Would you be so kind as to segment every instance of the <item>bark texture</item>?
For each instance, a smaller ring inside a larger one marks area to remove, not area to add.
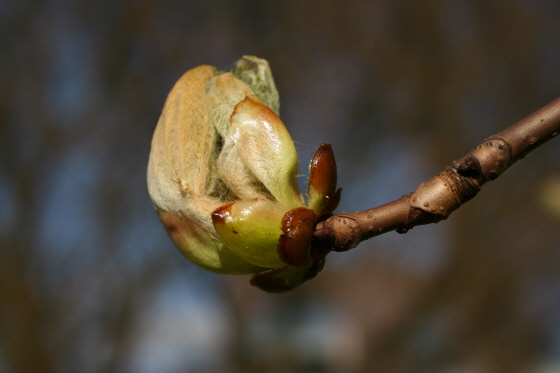
[[[367,210],[351,213],[339,213],[316,225],[315,236],[318,240],[331,240],[334,251],[347,251],[357,246],[360,242],[395,229],[399,233],[405,233],[415,226],[439,222],[448,218],[450,214],[463,204],[475,197],[485,183],[494,180],[514,163],[545,142],[557,136],[560,129],[560,97],[527,117],[497,134],[491,136],[480,143],[470,152],[446,167],[434,177],[420,184],[416,190],[392,202]]]

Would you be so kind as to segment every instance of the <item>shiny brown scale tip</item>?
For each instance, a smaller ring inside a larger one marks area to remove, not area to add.
[[[310,252],[313,235],[314,227],[318,217],[315,211],[303,207],[299,207],[290,211],[283,216],[282,223],[282,229],[283,233],[280,237],[277,247],[277,252],[280,259],[286,263],[296,267],[308,267],[312,264],[312,260]]]

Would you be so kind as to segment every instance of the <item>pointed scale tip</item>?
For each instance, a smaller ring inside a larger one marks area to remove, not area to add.
[[[334,153],[330,144],[322,144],[316,151],[311,162],[310,171],[309,186],[311,186],[319,193],[326,196],[331,196],[335,191],[337,180],[336,161],[335,163]]]
[[[221,206],[212,212],[211,217],[212,221],[214,225],[219,224],[225,224],[226,222],[227,217],[229,217],[231,213],[231,206],[233,202]]]
[[[329,201],[336,197],[337,172],[335,158],[330,144],[322,144],[316,151],[310,164],[310,174],[307,193],[308,195],[308,206],[322,215],[332,211],[328,211],[334,203]]]

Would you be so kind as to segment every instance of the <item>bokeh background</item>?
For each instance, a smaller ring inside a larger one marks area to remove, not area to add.
[[[248,277],[220,276],[196,268],[178,253],[160,225],[147,193],[145,175],[152,134],[168,91],[185,70],[204,63],[226,69],[246,53],[269,59],[281,96],[281,115],[301,151],[301,174],[305,174],[313,150],[321,143],[331,143],[336,154],[343,197],[339,211],[354,211],[373,207],[405,195],[488,136],[512,124],[560,95],[560,6],[557,0],[457,0],[233,1],[4,0],[0,2],[0,372],[251,373],[419,372],[454,373],[513,372],[560,373],[560,144],[554,139],[525,158],[442,223],[416,228],[405,235],[391,233],[369,240],[350,252],[329,254],[325,272],[289,295],[269,295],[249,286]]]

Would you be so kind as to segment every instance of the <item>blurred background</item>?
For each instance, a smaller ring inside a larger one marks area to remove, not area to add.
[[[221,276],[203,271],[186,261],[171,243],[151,206],[145,179],[151,137],[168,92],[184,71],[204,63],[227,69],[245,53],[269,60],[281,97],[281,115],[301,151],[301,174],[305,174],[312,152],[321,143],[331,143],[336,154],[343,197],[338,211],[364,210],[405,195],[487,137],[503,129],[560,96],[560,7],[556,0],[460,0],[232,1],[3,0],[0,4],[0,372],[247,373],[423,372],[450,373],[517,372],[560,373],[560,144],[557,139],[531,153],[444,222],[416,228],[404,235],[391,233],[369,240],[350,252],[329,254],[325,272],[292,293],[271,296],[248,285],[249,277]]]

